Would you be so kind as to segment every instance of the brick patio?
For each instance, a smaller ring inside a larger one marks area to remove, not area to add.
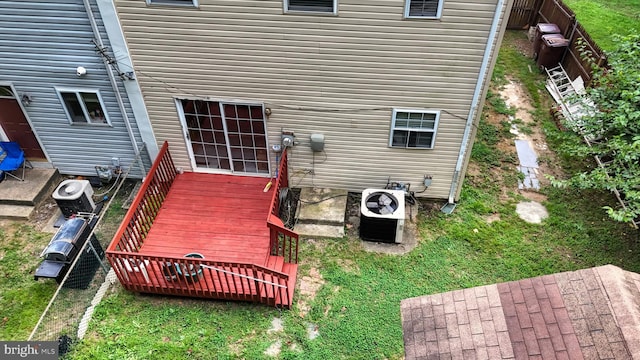
[[[406,359],[631,359],[640,358],[640,275],[609,265],[595,268],[557,274],[407,299],[401,301],[401,310]]]

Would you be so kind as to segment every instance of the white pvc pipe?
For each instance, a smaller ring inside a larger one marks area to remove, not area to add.
[[[497,31],[505,0],[498,0],[486,46],[480,70],[473,97],[470,111],[466,123],[460,150],[452,180],[451,188],[448,200],[448,204],[453,204],[458,182],[460,178],[460,174],[464,161],[466,151],[467,153],[472,128],[480,100],[481,93],[488,74],[488,68],[492,53],[492,49],[496,42],[498,34]]]

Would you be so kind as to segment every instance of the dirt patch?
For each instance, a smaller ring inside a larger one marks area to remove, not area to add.
[[[351,260],[347,259],[338,259],[337,261],[341,268],[346,272],[353,274],[359,274],[360,270],[358,264]]]
[[[494,222],[498,221],[501,219],[500,214],[496,213],[494,214],[492,214],[486,217],[485,216],[485,221],[489,224],[493,223]]]
[[[53,232],[53,227],[48,225],[56,219],[52,218],[59,216],[61,214],[57,205],[52,197],[48,197],[35,209],[32,215],[31,223],[35,226],[34,227],[40,231],[47,232]]]
[[[537,179],[540,181],[540,187],[550,185],[545,175],[559,176],[559,167],[554,166],[556,162],[554,153],[549,148],[543,131],[532,114],[534,110],[531,99],[523,85],[519,82],[509,78],[506,84],[499,91],[500,96],[504,99],[506,104],[515,109],[516,113],[515,117],[507,118],[512,124],[512,128],[511,132],[515,135],[516,139],[528,141],[535,153],[538,159]],[[507,150],[513,154],[517,158],[513,139],[506,139],[499,144],[498,148],[502,150]],[[492,122],[499,122],[505,120],[504,116],[496,118],[491,116],[487,119]],[[527,197],[537,195],[526,194],[532,191],[520,190],[520,193]]]
[[[280,332],[284,330],[283,322],[281,318],[277,317],[276,316],[273,320],[272,318],[271,328],[270,328],[266,331],[269,333]]]
[[[520,53],[527,57],[532,58],[533,56],[533,49],[532,42],[525,38],[516,37],[509,40],[518,51]]]
[[[508,106],[516,109],[516,118],[522,120],[525,124],[529,124],[533,122],[533,118],[531,112],[535,108],[531,105],[531,101],[525,90],[520,83],[518,83],[510,79],[507,84],[504,85],[500,92],[501,95]]]
[[[309,274],[301,278],[298,287],[298,303],[299,315],[303,318],[307,315],[311,308],[309,304],[315,299],[316,294],[325,283],[325,282],[317,268],[313,267],[309,270]]]
[[[276,357],[280,355],[282,346],[282,340],[278,340],[275,342],[265,350],[264,354],[267,356],[272,357]]]
[[[547,196],[544,195],[536,192],[528,191],[521,191],[520,194],[529,200],[536,202],[541,203],[547,200]]]

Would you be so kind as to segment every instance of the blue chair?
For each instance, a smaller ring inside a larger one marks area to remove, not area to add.
[[[25,158],[24,152],[17,142],[0,142],[0,172],[1,170],[4,178],[4,174],[8,175],[20,181],[24,181],[25,167],[28,162],[30,168],[32,168],[31,164]],[[11,173],[21,168],[22,168],[22,175],[19,177]]]

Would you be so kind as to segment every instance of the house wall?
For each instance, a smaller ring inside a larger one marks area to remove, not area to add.
[[[412,190],[420,191],[425,174],[433,177],[432,186],[420,195],[433,198],[448,198],[464,130],[492,22],[497,0],[445,0],[442,18],[438,20],[403,19],[404,0],[339,0],[338,16],[283,14],[282,0],[199,0],[199,8],[149,5],[144,1],[116,0],[116,5],[158,141],[169,140],[175,164],[186,169],[191,169],[183,133],[173,98],[236,99],[263,102],[272,112],[267,120],[270,144],[280,143],[281,130],[295,132],[297,143],[290,151],[292,185],[340,188],[357,191],[368,187],[383,188],[388,179],[410,183]],[[435,146],[432,150],[388,148],[392,107],[442,110]],[[325,152],[314,155],[309,146],[310,133],[323,133],[326,139]],[[512,3],[506,0],[502,14]]]
[[[92,41],[94,34],[82,0],[20,1],[0,1],[0,77],[0,81],[12,83],[19,95],[29,92],[33,101],[23,109],[51,164],[64,174],[96,176],[95,165],[111,165],[111,157],[119,157],[122,165],[126,167],[130,166],[135,157],[135,151],[125,124],[125,118],[119,106],[105,66]],[[112,126],[101,125],[97,126],[70,124],[61,101],[54,87],[99,90]],[[123,85],[123,81],[117,78],[118,88],[122,95],[128,119],[135,119]],[[92,8],[105,45],[110,46],[94,0],[91,0]],[[132,132],[137,144],[143,144],[133,120]],[[81,78],[76,75],[78,65],[87,68],[87,75]],[[141,177],[143,172],[138,166],[133,167],[131,175]]]

